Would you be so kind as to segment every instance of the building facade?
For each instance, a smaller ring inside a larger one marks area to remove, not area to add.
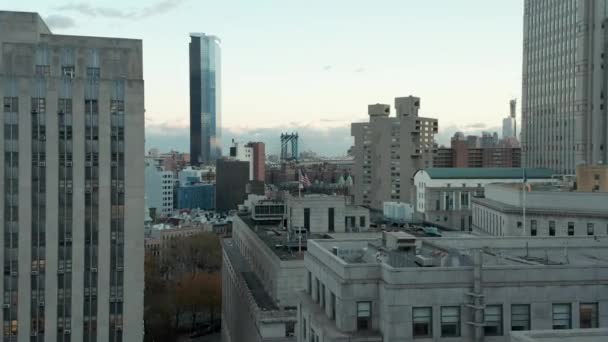
[[[473,230],[480,233],[503,236],[589,236],[608,235],[608,193],[566,191],[550,184],[532,184],[529,191],[524,194],[522,186],[514,184],[494,184],[486,187],[485,198],[476,198],[472,199],[473,221]],[[524,218],[524,205],[525,207],[525,221]]]
[[[3,301],[0,330],[4,341],[143,341],[144,242],[142,214],[144,210],[144,92],[141,40],[54,35],[37,13],[0,12],[0,96],[3,102],[2,117],[4,128],[0,134],[0,149],[4,151],[0,166],[1,217],[4,231],[0,238],[4,251],[0,257],[4,280],[0,285]]]
[[[161,166],[157,165],[154,159],[146,158],[145,175],[145,187],[146,203],[147,207],[155,212],[157,217],[167,217],[172,213],[174,205],[174,173],[171,171],[167,171]]]
[[[306,286],[300,293],[298,307],[298,342],[319,341],[325,342],[360,341],[373,342],[410,341],[509,342],[509,331],[549,329],[589,329],[608,326],[608,284],[608,262],[597,258],[608,255],[607,238],[558,238],[554,240],[541,238],[418,238],[402,233],[386,233],[382,238],[365,240],[309,240],[308,251],[304,258]]]
[[[237,209],[238,205],[242,203],[247,197],[247,185],[249,182],[249,163],[244,161],[232,160],[225,158],[217,159],[216,168],[216,186],[215,199],[216,210],[220,212],[224,212]]]
[[[588,192],[608,192],[608,165],[578,165],[576,171],[576,175],[577,191]]]
[[[192,184],[177,187],[176,190],[177,193],[176,200],[177,198],[176,209],[198,209],[211,210],[215,209],[215,184]]]
[[[354,138],[355,142],[353,149],[355,163],[353,168],[354,182],[354,198],[356,204],[368,206],[373,209],[382,211],[384,202],[397,201],[412,203],[413,195],[412,179],[416,170],[423,168],[432,167],[433,157],[437,148],[433,137],[438,131],[438,123],[436,119],[419,117],[420,99],[416,97],[410,96],[395,99],[396,117],[389,117],[391,107],[382,103],[368,106],[369,122],[351,124],[351,134]]]
[[[251,342],[255,341],[292,342],[296,340],[296,307],[298,301],[296,291],[305,287],[304,254],[308,240],[314,237],[321,238],[328,234],[342,234],[348,231],[348,224],[356,218],[357,225],[364,223],[362,227],[357,226],[357,231],[364,232],[369,229],[369,213],[367,209],[350,205],[341,196],[311,195],[300,197],[286,195],[283,199],[271,201],[267,200],[247,201],[248,210],[236,216],[233,222],[232,238],[223,240],[222,294],[222,337],[225,342]]]
[[[499,141],[492,135],[487,133],[485,137],[469,136],[465,137],[463,133],[457,132],[451,139],[450,148],[444,147],[438,148],[436,153],[433,158],[433,167],[440,168],[502,168],[521,167],[521,149],[515,138],[507,138]]]
[[[262,142],[250,142],[246,144],[241,144],[233,140],[230,149],[230,157],[240,161],[245,161],[249,163],[249,180],[263,182],[265,181],[265,144]]]
[[[190,159],[191,165],[197,166],[211,163],[221,156],[221,50],[219,37],[200,33],[192,33],[189,48],[190,70]]]
[[[605,66],[607,53],[605,46],[606,32],[605,21],[608,17],[608,1],[564,0],[550,2],[527,0],[524,5],[523,75],[522,94],[522,142],[524,157],[524,166],[551,168],[563,174],[573,175],[578,164],[599,164],[608,162],[607,95]]]
[[[517,168],[432,168],[420,170],[414,175],[414,184],[416,188],[416,201],[415,206],[416,218],[424,222],[447,229],[466,231],[472,230],[473,224],[472,208],[471,204],[474,197],[483,197],[486,186],[493,183],[502,183],[523,184],[524,173],[523,169]],[[552,171],[548,169],[526,169],[526,176],[529,184],[540,182],[546,183],[551,181]]]

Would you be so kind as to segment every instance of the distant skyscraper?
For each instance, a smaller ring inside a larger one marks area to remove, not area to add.
[[[607,163],[608,159],[608,129],[606,100],[608,94],[605,58],[607,54],[605,46],[608,6],[608,0],[570,0],[536,1],[526,0],[524,7],[523,73],[522,96],[522,131],[521,135],[525,167],[547,167],[564,174],[574,174],[576,165],[583,164]]]
[[[63,35],[53,34],[37,13],[0,11],[0,97],[3,102],[0,171],[0,203],[1,233],[3,280],[0,285],[3,296],[0,331],[3,341],[109,341],[143,341],[144,241],[144,104],[144,89],[141,40]]]
[[[197,165],[211,163],[221,156],[221,51],[219,38],[201,33],[192,33],[189,47],[190,61],[190,156],[192,165]]]

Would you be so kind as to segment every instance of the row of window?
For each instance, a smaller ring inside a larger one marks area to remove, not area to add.
[[[441,306],[440,311],[440,337],[461,337],[462,318],[460,306]],[[433,307],[413,307],[412,312],[412,334],[414,338],[434,337],[433,324]],[[485,336],[500,336],[504,335],[503,305],[486,305],[483,314]],[[515,331],[530,330],[532,326],[530,304],[512,304],[511,309],[511,325],[510,330]],[[568,303],[552,304],[552,329],[572,329],[572,305]],[[579,308],[579,328],[583,329],[599,327],[598,303],[580,303]],[[371,326],[371,302],[357,302],[357,330],[368,330]]]

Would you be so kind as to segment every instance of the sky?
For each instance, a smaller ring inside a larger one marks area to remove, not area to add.
[[[277,151],[280,131],[298,131],[301,137],[300,150],[313,150],[324,155],[342,155],[351,144],[350,122],[366,120],[368,103],[393,103],[395,97],[412,95],[421,97],[421,116],[438,117],[440,129],[439,142],[445,144],[456,130],[477,133],[483,130],[497,130],[508,113],[508,99],[520,96],[521,84],[523,0],[374,0],[220,0],[94,0],[20,0],[3,6],[3,10],[36,11],[45,19],[54,33],[65,34],[137,38],[143,40],[147,146],[187,151],[189,115],[188,46],[190,32],[202,32],[218,36],[222,41],[222,109],[223,141],[226,146],[232,139],[265,141],[271,154]]]

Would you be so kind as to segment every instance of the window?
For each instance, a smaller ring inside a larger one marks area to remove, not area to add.
[[[598,319],[598,303],[580,303],[579,313],[580,321],[579,328],[599,328]]]
[[[328,208],[328,231],[330,232],[334,232],[334,225],[335,221],[334,216],[335,209],[333,208]]]
[[[571,329],[571,304],[553,304],[552,311],[552,316],[553,326],[552,324],[554,330],[565,329]]]
[[[503,305],[489,305],[485,307],[484,316],[485,320],[484,333],[485,336],[502,336],[503,334],[502,306]]]
[[[291,337],[295,336],[295,322],[287,322],[285,328],[285,337]]]
[[[573,236],[574,234],[574,222],[568,222],[568,228],[567,232],[569,236]]]
[[[549,221],[549,235],[551,236],[555,236],[555,231],[556,227],[555,225],[555,221]]]
[[[308,279],[307,277],[308,285],[307,289],[309,294],[312,294],[312,276],[310,270],[308,273]]]
[[[594,234],[594,224],[592,223],[587,223],[587,235],[589,236],[593,236]]]
[[[308,231],[310,231],[310,208],[304,208],[304,228]]]
[[[320,299],[321,307],[325,309],[325,285],[323,284],[321,284],[321,288]]]
[[[531,220],[531,230],[530,232],[531,236],[537,236],[537,221],[535,220]]]
[[[517,228],[522,228],[522,222],[521,221],[517,221]]]
[[[304,341],[306,339],[307,331],[307,323],[305,318],[302,318],[302,336]]]
[[[432,337],[432,307],[418,307],[412,309],[412,314],[413,318],[412,322],[413,326],[413,337]]]
[[[450,307],[441,307],[441,337],[460,337],[460,329],[461,325],[460,320],[460,307],[456,306]]]
[[[315,278],[316,286],[316,302],[319,303],[320,301],[320,282],[318,278]]]
[[[530,330],[530,305],[524,304],[519,305],[511,305],[511,330],[514,331]]]
[[[334,320],[335,320],[336,316],[336,298],[334,293],[332,292],[330,292],[330,296],[331,314],[331,319]]]
[[[371,302],[357,302],[357,330],[367,330],[371,328]]]
[[[366,223],[366,219],[365,216],[360,216],[360,221],[359,219],[360,225],[361,228],[365,227]]]

